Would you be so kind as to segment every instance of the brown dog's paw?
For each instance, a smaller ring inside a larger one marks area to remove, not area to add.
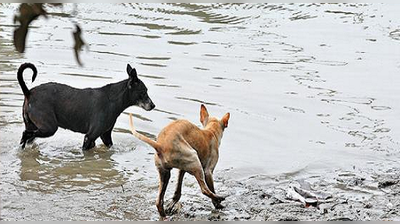
[[[221,196],[217,196],[216,198],[216,202],[219,203],[225,200],[225,197]]]
[[[226,207],[224,206],[220,203],[213,203],[216,210],[217,209],[222,209]]]
[[[162,217],[160,215],[159,220],[160,221],[172,221],[172,217],[168,216]]]
[[[212,201],[215,208],[218,209],[222,209],[225,207],[220,203],[225,200],[226,197],[221,196],[217,196],[216,200],[214,200]]]
[[[183,205],[179,202],[170,201],[167,205],[166,207],[166,211],[165,211],[167,215],[172,215],[177,213],[181,210],[182,206]]]

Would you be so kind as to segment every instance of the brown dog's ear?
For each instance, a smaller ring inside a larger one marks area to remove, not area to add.
[[[222,122],[224,126],[224,128],[228,127],[228,121],[230,117],[230,113],[228,113],[224,115],[221,121],[222,121]]]
[[[200,117],[200,121],[204,127],[206,126],[208,122],[208,118],[209,116],[208,112],[206,108],[203,104],[201,104]]]

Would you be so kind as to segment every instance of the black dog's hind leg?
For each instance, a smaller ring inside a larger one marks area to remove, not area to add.
[[[58,127],[57,126],[53,127],[49,126],[45,128],[47,129],[28,130],[25,130],[23,133],[20,143],[21,144],[23,149],[25,148],[26,143],[30,143],[37,137],[49,137],[53,135],[57,131]]]
[[[25,129],[26,129],[23,133],[22,137],[20,141],[20,144],[22,144],[22,148],[24,149],[27,142],[29,144],[33,142],[35,138],[34,134],[31,132],[35,132],[38,129],[34,123],[33,124],[28,115],[29,114],[23,113],[23,114],[23,118],[25,125]]]
[[[110,129],[110,130],[104,133],[100,136],[102,141],[103,141],[103,142],[107,147],[111,147],[113,144],[111,136],[112,129]]]
[[[26,143],[30,143],[37,137],[43,138],[52,136],[57,131],[58,127],[56,118],[54,114],[55,113],[38,110],[31,108],[29,113],[24,113],[24,121],[26,126],[26,130],[24,132],[21,140],[22,148],[24,148]],[[33,114],[35,116],[29,116]]]

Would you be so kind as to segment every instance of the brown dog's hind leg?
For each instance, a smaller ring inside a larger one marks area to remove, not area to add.
[[[156,202],[156,206],[158,210],[160,216],[160,220],[164,220],[166,218],[166,214],[164,208],[164,198],[167,187],[170,177],[170,170],[167,170],[162,168],[158,168],[159,174],[159,192],[158,197]]]
[[[174,208],[174,207],[178,201],[179,201],[181,197],[181,193],[182,189],[183,179],[185,172],[184,170],[179,170],[179,171],[176,188],[171,203],[169,203],[167,207],[167,211],[165,211],[169,214],[171,214]]]

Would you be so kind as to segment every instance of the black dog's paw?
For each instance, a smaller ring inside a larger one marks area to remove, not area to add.
[[[27,134],[27,133],[28,132],[24,131],[21,138],[20,143],[20,145],[23,144],[23,149],[25,146],[25,144],[28,139]]]
[[[35,137],[31,137],[31,138],[27,140],[27,144],[33,144],[33,143],[35,139]]]
[[[90,141],[85,138],[85,141],[82,147],[83,152],[84,151],[87,151],[95,147],[95,143],[94,141]]]

